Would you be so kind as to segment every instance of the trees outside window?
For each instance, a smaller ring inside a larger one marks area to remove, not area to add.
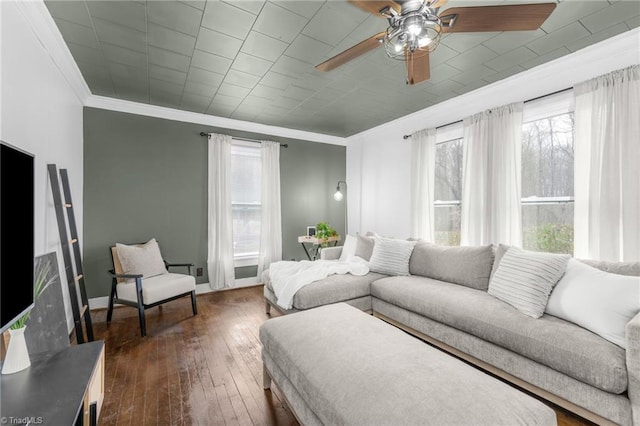
[[[436,145],[435,173],[434,204],[435,226],[435,239],[437,244],[450,245],[460,245],[460,240],[461,210],[460,203],[462,192],[463,138],[453,139]]]
[[[574,124],[573,113],[567,113],[527,123],[523,127],[522,160],[522,211],[523,247],[528,250],[573,254],[574,177],[573,173],[574,157],[574,147],[573,134]]]

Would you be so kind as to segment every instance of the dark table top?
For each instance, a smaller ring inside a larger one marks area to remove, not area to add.
[[[92,374],[104,345],[104,341],[96,341],[68,347],[60,351],[43,353],[31,356],[31,366],[20,372],[0,376],[0,420],[3,424],[35,424],[60,426],[65,425],[73,425],[80,411]],[[26,422],[25,418],[30,419],[30,423]]]

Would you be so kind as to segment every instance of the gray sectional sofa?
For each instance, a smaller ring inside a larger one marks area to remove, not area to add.
[[[270,283],[268,271],[262,274],[267,313],[272,306],[284,314],[328,304],[343,302],[368,312],[460,358],[594,422],[604,424],[640,425],[640,313],[626,325],[626,350],[619,346],[571,322],[546,314],[536,319],[524,315],[487,292],[491,276],[503,252],[491,245],[472,247],[447,247],[420,242],[415,245],[409,263],[409,276],[388,276],[372,272],[364,276],[333,275],[302,288],[294,297],[292,310],[283,312],[277,305]],[[583,262],[615,274],[640,276],[640,262],[629,263]],[[341,246],[322,250],[322,259],[338,259]]]

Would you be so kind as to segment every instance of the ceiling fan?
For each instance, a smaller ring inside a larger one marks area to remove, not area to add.
[[[556,7],[556,3],[545,3],[487,6],[453,7],[440,13],[440,9],[448,0],[347,0],[352,4],[365,11],[388,20],[389,26],[386,31],[380,32],[314,67],[320,71],[330,71],[361,55],[370,51],[384,44],[388,56],[394,59],[405,60],[407,69],[407,84],[413,85],[428,80],[430,76],[429,63],[429,53],[436,48],[443,34],[459,32],[488,32],[537,30]]]

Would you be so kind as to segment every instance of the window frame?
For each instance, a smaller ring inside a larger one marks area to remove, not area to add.
[[[436,134],[436,151],[438,145],[459,141],[464,145],[463,128],[462,122],[456,123],[437,129]],[[435,192],[433,201],[434,211],[434,217],[438,208],[455,207],[461,206],[461,200],[435,200]],[[435,238],[437,231],[434,224],[434,238]],[[464,181],[461,178],[461,187]],[[461,192],[462,194],[462,188],[460,188]],[[461,228],[457,230],[460,232]]]
[[[523,129],[527,124],[568,114],[574,114],[574,98],[571,91],[566,91],[539,99],[526,104],[523,113],[523,121],[522,125]],[[521,208],[521,220],[524,220],[524,212],[522,207],[529,206],[552,205],[564,205],[575,204],[575,185],[574,188],[574,194],[563,196],[539,197],[538,196],[522,197],[520,202]],[[522,230],[524,243],[524,226]],[[575,150],[575,138],[573,141]],[[575,224],[575,217],[572,223]],[[575,127],[573,131],[575,136]]]
[[[234,267],[258,266],[259,252],[236,254],[234,249],[233,257],[234,259]],[[232,156],[241,154],[234,153],[233,146],[256,149],[258,155],[255,157],[261,158],[261,147],[260,143],[240,140],[232,139]],[[234,202],[232,197],[231,203],[232,213],[232,222],[233,220],[233,211],[235,207],[246,207],[259,206],[261,209],[262,203]]]

